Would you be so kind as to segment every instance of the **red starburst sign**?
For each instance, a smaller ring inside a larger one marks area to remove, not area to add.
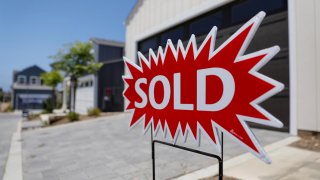
[[[130,125],[132,127],[140,121],[145,121],[143,126],[145,131],[152,125],[151,131],[156,132],[160,129],[175,141],[180,133],[186,139],[188,132],[199,143],[200,133],[207,135],[215,147],[220,151],[219,129],[255,155],[266,162],[271,162],[260,144],[246,123],[246,121],[277,127],[283,127],[282,123],[258,104],[282,90],[284,85],[257,72],[265,64],[281,49],[277,46],[272,47],[244,55],[246,49],[265,15],[264,11],[260,12],[245,24],[218,48],[214,50],[217,28],[214,26],[198,49],[195,36],[191,36],[186,48],[179,39],[176,49],[169,39],[164,51],[159,47],[157,55],[150,49],[148,61],[140,52],[138,56],[140,61],[140,68],[125,57],[125,63],[131,75],[124,76],[126,88],[123,94],[128,101],[127,110],[133,110]]]

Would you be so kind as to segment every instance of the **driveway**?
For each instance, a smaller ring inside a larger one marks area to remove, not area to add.
[[[17,126],[18,122],[21,117],[20,115],[16,115],[9,113],[0,113],[0,179],[2,179],[4,175],[5,168],[8,157],[9,152],[13,133],[17,130]]]
[[[142,127],[140,125],[128,132],[128,126],[130,114],[124,113],[115,116],[89,121],[79,122],[55,127],[23,132],[22,137],[23,141],[22,145],[23,153],[23,172],[24,180],[38,180],[42,179],[49,180],[70,180],[95,179],[93,180],[117,179],[121,180],[134,179],[140,180],[145,179],[152,179],[151,152],[150,135],[142,135]],[[156,145],[156,179],[168,179],[182,175],[217,163],[217,160],[170,147],[162,145]],[[289,136],[287,133],[274,132],[263,130],[253,130],[261,143],[265,145],[281,140]],[[244,153],[240,147],[226,137],[224,146],[225,152],[224,156],[225,160]],[[205,151],[214,152],[212,145],[203,137],[200,149]],[[179,139],[177,144],[181,144],[188,147],[197,148],[196,144],[192,142],[185,144]]]

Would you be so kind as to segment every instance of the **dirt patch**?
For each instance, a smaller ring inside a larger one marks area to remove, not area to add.
[[[313,151],[320,152],[320,133],[318,132],[300,131],[299,130],[298,135],[301,139],[298,141],[290,145],[291,146],[296,147]]]
[[[101,113],[100,115],[95,117],[91,116],[84,115],[80,115],[79,120],[75,121],[71,121],[66,117],[63,118],[55,121],[50,124],[49,127],[51,126],[55,126],[65,124],[77,122],[82,121],[91,120],[96,118],[113,116],[124,112],[103,112],[105,113]]]

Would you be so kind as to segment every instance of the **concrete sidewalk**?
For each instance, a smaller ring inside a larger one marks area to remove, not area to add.
[[[268,153],[273,161],[271,165],[266,164],[257,159],[249,159],[235,167],[229,168],[225,170],[225,175],[241,179],[252,180],[264,179],[273,180],[288,180],[301,179],[316,180],[320,179],[320,153],[318,152],[310,151],[288,146],[286,146]]]
[[[250,180],[299,180],[301,179],[316,180],[320,179],[320,152],[311,151],[290,146],[290,144],[298,140],[298,137],[289,137],[285,139],[269,145],[265,147],[265,149],[269,155],[272,160],[272,164],[266,164],[260,160],[252,156],[248,153],[235,157],[224,162],[224,176],[237,179]],[[218,175],[218,166],[214,165],[185,175],[176,179],[179,180],[208,179]]]

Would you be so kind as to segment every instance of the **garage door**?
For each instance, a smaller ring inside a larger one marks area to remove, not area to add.
[[[217,47],[228,38],[244,23],[260,11],[265,11],[267,15],[257,32],[254,38],[245,53],[248,53],[267,48],[275,45],[279,45],[281,50],[271,61],[260,70],[260,72],[268,76],[285,84],[285,90],[266,101],[261,104],[261,105],[284,123],[284,127],[280,129],[276,128],[272,128],[255,124],[250,124],[250,126],[261,128],[273,129],[279,131],[289,131],[289,60],[288,56],[289,52],[288,45],[288,28],[287,5],[287,0],[245,0],[241,1],[236,1],[197,17],[160,32],[139,42],[138,43],[138,50],[148,57],[148,51],[151,47],[155,52],[159,46],[165,46],[166,40],[170,38],[175,45],[179,39],[183,40],[186,46],[191,34],[195,34],[199,45],[213,26],[217,26],[218,30],[216,46]]]

